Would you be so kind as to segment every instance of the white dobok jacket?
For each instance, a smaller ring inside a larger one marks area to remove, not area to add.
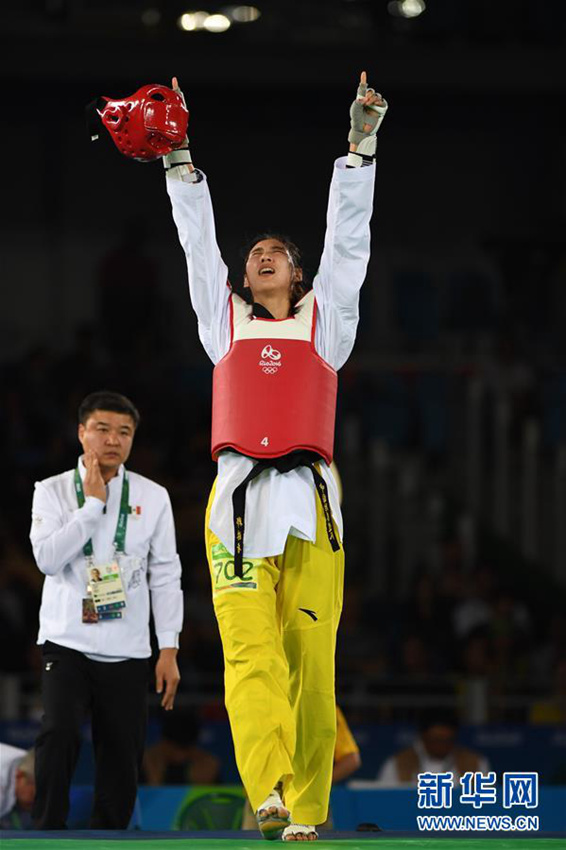
[[[319,268],[313,282],[318,312],[315,339],[316,352],[337,371],[346,362],[353,348],[358,321],[359,292],[365,277],[370,248],[369,222],[372,214],[375,166],[346,169],[344,157],[334,165],[328,205],[326,237]],[[228,272],[216,242],[213,208],[206,178],[197,183],[184,182],[181,167],[169,170],[166,182],[180,241],[186,255],[191,302],[196,313],[200,340],[215,365],[228,351],[230,343],[230,321]],[[245,557],[267,557],[282,554],[288,534],[314,542],[316,535],[316,493],[310,469],[301,467],[282,475],[274,469],[265,471],[249,484],[246,501]],[[255,462],[251,458],[224,451],[219,457],[216,493],[210,519],[210,528],[230,551],[234,551],[232,495],[234,489],[246,476]],[[343,526],[336,482],[328,466],[322,462],[321,469],[327,484],[333,516],[342,538]]]

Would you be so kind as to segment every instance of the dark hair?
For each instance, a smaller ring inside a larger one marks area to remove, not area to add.
[[[430,707],[422,710],[418,719],[418,728],[422,734],[432,727],[438,725],[450,727],[456,731],[459,725],[456,712],[448,708],[442,707],[436,708]]]
[[[137,409],[131,401],[123,395],[115,392],[103,390],[89,394],[81,403],[78,410],[78,418],[80,423],[85,425],[90,415],[97,410],[104,410],[129,415],[132,419],[136,429],[140,420],[140,415]]]
[[[300,250],[296,244],[289,239],[286,235],[272,232],[258,234],[252,239],[247,242],[241,250],[241,254],[243,261],[243,268],[242,283],[236,287],[236,291],[247,301],[251,303],[253,297],[250,289],[243,286],[243,278],[245,274],[245,268],[249,255],[254,247],[261,241],[270,240],[276,240],[282,243],[289,253],[292,263],[295,268],[300,268],[303,272],[303,279],[294,283],[291,292],[291,311],[294,312],[295,305],[306,293],[311,288],[306,280],[302,266],[302,259]]]

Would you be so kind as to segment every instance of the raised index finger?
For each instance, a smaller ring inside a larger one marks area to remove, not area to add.
[[[366,85],[367,83],[367,75],[366,71],[362,71],[360,75],[360,84]]]
[[[179,90],[179,86],[177,77],[173,77],[172,80],[172,87],[175,91]]]

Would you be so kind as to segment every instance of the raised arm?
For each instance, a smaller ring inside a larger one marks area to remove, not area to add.
[[[167,189],[172,205],[173,215],[180,241],[186,256],[191,302],[197,316],[199,335],[204,348],[214,364],[226,353],[229,343],[229,329],[228,316],[229,302],[228,271],[217,246],[212,203],[206,178],[202,173],[194,168],[186,138],[186,143],[181,150],[175,151],[163,158],[167,176]],[[174,76],[172,83],[173,89],[180,91],[177,80]]]
[[[335,163],[330,190],[327,214],[327,226],[324,247],[319,268],[313,284],[319,310],[319,316],[315,344],[320,355],[337,370],[344,364],[351,352],[354,343],[359,315],[359,292],[365,278],[370,252],[370,221],[373,209],[375,170],[376,133],[387,109],[387,102],[372,89],[367,87],[366,73],[362,71],[356,99],[351,107],[350,154]]]

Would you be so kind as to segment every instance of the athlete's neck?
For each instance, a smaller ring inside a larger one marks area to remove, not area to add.
[[[255,303],[261,304],[272,315],[274,319],[285,319],[289,317],[291,310],[291,305],[290,300],[287,296],[281,297],[283,296],[275,294],[270,298],[268,294],[263,294],[259,297],[254,298]]]

